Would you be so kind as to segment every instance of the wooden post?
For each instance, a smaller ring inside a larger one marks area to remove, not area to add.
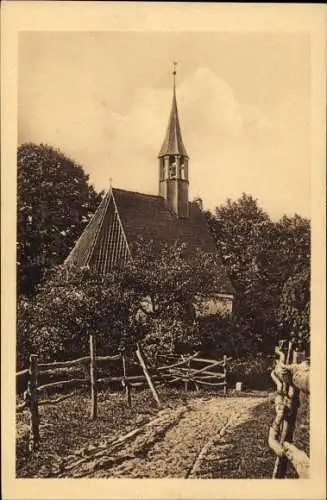
[[[37,382],[37,355],[32,354],[34,355],[30,355],[29,378],[27,389],[27,396],[28,404],[30,412],[30,430],[29,447],[29,451],[33,451],[39,448],[39,422],[38,405]]]
[[[281,433],[280,439],[280,443],[282,446],[284,442],[292,443],[293,437],[299,405],[299,390],[291,386],[289,390],[288,403],[287,407],[284,409],[286,410]],[[276,458],[273,474],[273,478],[276,479],[285,478],[288,462],[288,457],[284,455]]]
[[[140,351],[139,347],[137,347],[136,354],[143,370],[146,379],[150,389],[153,395],[159,409],[161,407],[161,403],[157,393],[153,384],[149,373],[147,369]]]
[[[291,340],[288,345],[288,350],[286,360],[286,364],[289,364],[291,360],[291,357],[293,349],[293,341]]]
[[[299,356],[299,352],[296,348],[293,352],[293,357],[292,362],[293,364],[297,364],[298,362]]]
[[[133,406],[132,405],[131,400],[131,391],[129,381],[128,382],[127,377],[126,362],[125,349],[123,349],[122,352],[123,373],[123,382],[125,387],[125,391],[129,407]]]
[[[95,359],[95,341],[94,337],[91,333],[89,337],[90,355],[90,379],[91,401],[91,405],[90,418],[94,421],[97,417],[97,396],[96,377],[95,370],[96,372]]]
[[[188,388],[190,372],[190,360],[188,360],[187,365],[187,370],[188,368],[187,375],[187,379],[184,383],[184,388],[185,392],[188,392]]]
[[[227,355],[224,355],[223,361],[223,365],[224,383],[224,396],[227,396]]]
[[[282,391],[284,398],[284,407],[283,412],[284,412],[279,441],[282,446],[285,441],[291,443],[292,443],[299,404],[299,389],[293,386],[293,381],[283,381],[282,386]],[[288,457],[284,455],[282,456],[277,456],[275,461],[273,473],[272,477],[275,479],[280,478],[285,478],[288,462]],[[289,365],[291,358],[295,365],[297,361],[297,349],[293,350],[293,342],[290,340],[286,361],[286,365]]]

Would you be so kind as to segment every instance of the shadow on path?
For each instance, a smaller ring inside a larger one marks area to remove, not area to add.
[[[202,478],[229,479],[271,479],[275,460],[275,456],[268,446],[268,430],[274,418],[274,407],[271,402],[266,401],[251,410],[249,419],[245,422],[235,427],[228,432],[224,438],[213,444],[202,465],[197,477]],[[294,478],[296,475],[290,467],[286,478]]]

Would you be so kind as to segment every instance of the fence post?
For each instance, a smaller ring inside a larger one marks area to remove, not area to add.
[[[288,390],[284,419],[282,425],[281,436],[279,441],[282,446],[285,441],[292,443],[293,441],[293,436],[295,429],[297,414],[299,406],[299,390],[293,387],[295,386],[290,386]],[[285,478],[288,464],[288,459],[286,455],[276,458],[273,474],[273,479]]]
[[[227,394],[227,355],[224,355],[223,360],[223,365],[224,383],[224,396],[228,395]]]
[[[293,353],[293,357],[294,355],[293,346],[293,342],[294,341],[290,340],[288,346],[288,350],[286,360],[286,364],[289,364],[291,361],[291,357]]]
[[[126,360],[125,349],[122,349],[122,353],[123,373],[123,382],[125,389],[125,391],[129,407],[133,406],[132,405],[131,398],[131,393],[130,384],[127,378]]]
[[[293,384],[288,381],[283,381],[282,385],[283,397],[283,418],[280,429],[279,444],[282,445],[286,441],[292,443],[299,404],[299,391]],[[285,478],[287,469],[288,461],[287,457],[284,455],[282,456],[277,456],[275,462],[272,476],[274,479]],[[285,361],[285,365],[289,365],[291,361],[295,364],[297,363],[298,352],[296,348],[294,349],[292,340],[289,342],[287,356]]]
[[[90,418],[93,420],[97,418],[97,396],[96,377],[95,370],[96,372],[95,359],[95,340],[93,334],[90,334],[89,338],[90,354],[90,378],[91,400],[91,407]]]
[[[297,364],[299,359],[299,352],[296,348],[293,352],[293,357],[292,362],[293,364]]]
[[[184,388],[185,392],[188,392],[188,388],[190,372],[190,360],[188,360],[187,365],[187,379],[184,384]]]
[[[149,373],[144,362],[140,349],[137,346],[136,354],[143,370],[146,379],[150,389],[157,404],[158,408],[162,407],[161,406],[161,403],[155,388],[153,384]]]
[[[29,380],[27,386],[27,396],[28,404],[30,412],[30,428],[29,447],[29,451],[33,451],[39,448],[39,422],[38,405],[37,382],[37,355],[33,354],[29,358],[30,363],[29,368]]]

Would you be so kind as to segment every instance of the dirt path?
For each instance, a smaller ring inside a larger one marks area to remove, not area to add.
[[[126,435],[99,445],[91,445],[69,456],[59,466],[55,477],[86,477],[163,478],[222,477],[224,469],[230,470],[239,466],[234,453],[236,444],[233,440],[233,432],[248,421],[254,408],[267,400],[259,397],[229,398],[214,397],[194,400],[188,404],[174,409],[166,409],[159,412],[156,418]],[[209,471],[206,464],[210,464]]]

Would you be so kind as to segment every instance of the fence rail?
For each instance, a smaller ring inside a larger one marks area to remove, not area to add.
[[[90,362],[90,356],[86,356],[78,359],[62,362],[42,363],[38,364],[39,371],[43,370],[43,374],[49,370],[62,369],[71,367],[88,362]],[[95,358],[97,362],[110,361],[116,361],[122,358],[121,354],[113,356],[96,356]],[[15,374],[20,375],[28,373],[28,370],[24,370],[22,371]]]
[[[129,365],[142,369],[142,374],[127,374],[127,360],[124,350],[119,354],[111,356],[96,356],[95,339],[90,334],[90,355],[73,360],[60,362],[38,363],[36,354],[30,355],[30,367],[16,373],[16,380],[25,377],[23,381],[26,386],[24,393],[24,401],[16,406],[16,413],[29,410],[30,430],[29,448],[34,451],[39,445],[39,406],[48,405],[54,405],[76,395],[76,392],[66,394],[53,398],[40,399],[41,395],[50,390],[68,387],[80,388],[84,386],[88,387],[90,391],[90,418],[94,420],[97,416],[97,393],[99,384],[106,383],[120,383],[124,388],[128,405],[131,406],[132,402],[131,388],[147,384],[158,407],[162,406],[154,383],[174,384],[178,382],[184,383],[185,390],[189,389],[189,384],[194,384],[197,390],[199,385],[209,387],[222,388],[225,395],[227,391],[227,363],[231,358],[224,356],[223,360],[217,360],[198,358],[199,352],[187,357],[172,357],[168,356],[164,359],[169,363],[155,369],[147,366],[146,361],[138,346],[136,353],[137,362],[130,360]],[[116,362],[121,361],[121,375],[99,377],[97,373],[97,366],[103,362]],[[49,382],[39,385],[39,375],[49,375],[60,374],[65,375],[66,379]],[[89,367],[89,376],[84,378],[77,378],[74,370],[75,378],[68,378],[71,368],[86,368]],[[199,363],[206,365],[198,367]],[[215,369],[221,370],[216,372]]]
[[[198,353],[175,363],[158,368],[157,371],[161,377],[165,378],[168,383],[172,384],[180,381],[184,383],[185,390],[187,391],[190,383],[195,384],[196,388],[200,385],[211,387],[222,387],[225,395],[227,392],[227,369],[228,363],[231,359],[230,357],[224,356],[222,360],[215,360],[202,358],[198,358]],[[204,364],[206,365],[201,367],[191,366],[198,363]],[[212,370],[219,369],[220,371],[216,372]],[[216,382],[212,381],[216,378]]]

